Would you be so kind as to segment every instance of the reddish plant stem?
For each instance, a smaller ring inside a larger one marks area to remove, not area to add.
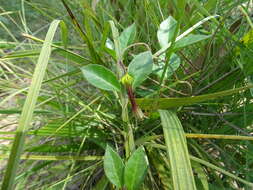
[[[136,113],[137,111],[137,106],[134,95],[132,88],[130,85],[127,85],[126,88],[127,88],[127,92],[129,99],[131,103],[133,112]]]

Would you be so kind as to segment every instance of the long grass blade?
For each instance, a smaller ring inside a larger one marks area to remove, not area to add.
[[[51,24],[46,36],[46,38],[42,48],[34,74],[32,80],[25,103],[23,107],[15,137],[11,150],[11,154],[10,154],[4,178],[1,189],[4,190],[9,190],[13,189],[15,181],[15,177],[17,168],[20,158],[24,144],[27,129],[31,122],[36,103],[42,83],[46,70],[50,55],[51,51],[51,44],[58,25],[60,21],[55,19]]]
[[[192,138],[209,139],[215,139],[232,140],[242,140],[247,141],[245,140],[252,141],[253,141],[253,137],[252,136],[248,136],[232,135],[214,134],[202,134],[190,133],[186,133],[184,134],[186,138]],[[163,135],[152,135],[154,136],[149,136],[143,137],[137,140],[136,139],[136,144],[139,145],[143,145],[143,143],[147,142],[161,138],[163,138]],[[31,134],[33,134],[32,131]],[[0,133],[1,135],[1,130]],[[8,134],[10,133],[9,131]],[[35,135],[35,132],[34,133]]]
[[[178,98],[161,98],[157,99],[151,98],[137,98],[136,101],[140,108],[147,110],[167,109],[175,107],[186,106],[184,105],[189,105],[202,102],[219,98],[226,96],[227,96],[241,92],[242,92],[253,87],[253,85],[249,85],[244,87],[227,90],[214,93],[197,96],[188,97]]]
[[[87,161],[102,160],[103,158],[103,156],[70,156],[72,155],[64,156],[55,156],[49,155],[34,155],[26,154],[28,155],[24,155],[20,156],[20,159],[23,160],[35,160],[52,161],[68,160],[83,161]],[[9,156],[4,154],[0,154],[0,159],[4,159],[9,157]]]
[[[177,116],[173,111],[159,110],[160,115],[162,123],[167,151],[171,166],[171,168],[173,183],[174,190],[183,190],[181,189],[195,190],[196,188],[195,182],[192,169],[186,141],[186,140],[182,126]]]

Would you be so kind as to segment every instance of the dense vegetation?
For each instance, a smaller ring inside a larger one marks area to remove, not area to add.
[[[253,84],[253,29],[252,16],[253,2],[249,0],[169,0],[60,0],[54,1],[24,0],[0,1],[0,116],[2,120],[12,116],[17,118],[17,122],[0,123],[0,149],[2,190],[17,189],[95,189],[99,190],[108,189],[158,189],[253,189],[253,146],[252,142],[253,118]],[[12,125],[17,125],[17,130],[9,131]]]

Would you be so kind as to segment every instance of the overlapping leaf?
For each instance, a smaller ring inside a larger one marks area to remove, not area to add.
[[[92,64],[91,64],[81,68],[82,71],[84,76],[87,80],[90,83],[96,87],[101,89],[111,91],[115,90],[116,91],[120,91],[120,84],[117,79],[113,72],[112,72],[108,69],[100,65]]]

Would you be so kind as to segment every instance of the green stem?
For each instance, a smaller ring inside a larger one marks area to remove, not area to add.
[[[135,147],[134,138],[132,127],[132,125],[129,120],[128,111],[128,96],[127,92],[125,88],[122,88],[122,91],[119,93],[120,101],[122,109],[122,118],[124,125],[124,129],[125,149],[126,157],[128,158],[131,154]],[[120,45],[119,37],[119,33],[113,21],[109,21],[111,27],[114,43],[117,61],[116,67],[117,71],[117,75],[119,80],[123,77],[126,72],[126,70],[122,60],[124,60],[122,58],[123,52],[121,52]]]

